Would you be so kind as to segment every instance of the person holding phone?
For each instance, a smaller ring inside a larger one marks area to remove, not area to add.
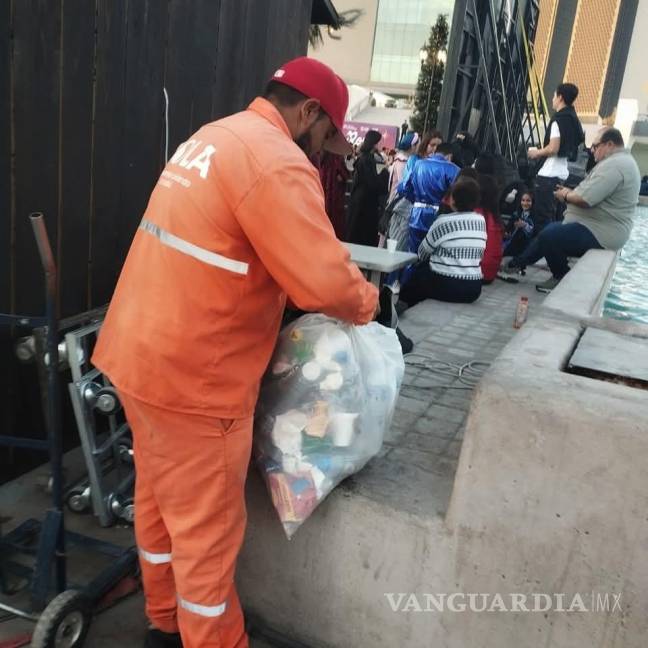
[[[636,162],[625,146],[621,132],[614,128],[604,128],[597,135],[592,147],[597,164],[584,180],[574,189],[558,185],[554,193],[555,200],[567,205],[563,223],[554,223],[547,225],[522,254],[512,259],[507,266],[507,270],[522,269],[544,257],[553,275],[550,279],[535,287],[539,292],[550,292],[569,271],[568,257],[579,257],[592,249],[620,250],[628,240],[632,230],[640,187],[640,173]]]

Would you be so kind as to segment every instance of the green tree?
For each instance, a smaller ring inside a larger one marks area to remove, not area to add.
[[[414,102],[414,111],[410,121],[412,129],[420,133],[431,130],[436,125],[443,78],[445,70],[445,55],[448,41],[449,27],[446,15],[440,14],[432,27],[429,39],[421,50],[422,56],[421,68],[417,84]]]

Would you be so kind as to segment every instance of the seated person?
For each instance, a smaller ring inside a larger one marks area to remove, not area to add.
[[[502,257],[502,243],[504,228],[499,209],[499,186],[494,176],[478,173],[477,181],[480,188],[480,200],[476,211],[484,216],[486,223],[487,238],[486,246],[481,263],[481,267],[484,285],[492,283],[496,277],[501,265]]]
[[[437,215],[438,209],[444,195],[456,178],[459,172],[459,167],[452,163],[452,145],[443,142],[437,146],[434,154],[418,161],[402,186],[402,193],[413,205],[410,215],[409,224],[409,252],[416,252]]]
[[[648,175],[644,175],[641,180],[640,193],[641,196],[648,196]]]
[[[451,205],[452,185],[443,197],[437,213],[437,216],[444,214],[452,213],[454,210]],[[468,177],[477,180],[478,174],[474,168],[470,167],[463,167],[460,171],[455,180],[455,182],[461,178]]]
[[[474,211],[480,200],[479,184],[473,178],[461,178],[453,186],[451,200],[454,212],[440,216],[433,223],[418,250],[419,260],[406,284],[401,288],[400,299],[410,306],[428,298],[457,303],[471,303],[480,297],[483,278],[480,265],[486,245],[486,223],[484,217]]]
[[[508,265],[509,270],[519,270],[545,257],[553,276],[547,281],[535,287],[539,292],[550,292],[569,271],[568,256],[580,257],[591,249],[620,250],[627,241],[632,230],[640,185],[640,174],[635,160],[625,148],[621,132],[614,128],[604,128],[598,133],[592,146],[597,164],[583,181],[574,190],[559,186],[555,192],[556,199],[567,205],[563,223],[553,223],[544,228],[523,253],[513,258]]]
[[[522,254],[528,245],[533,235],[534,227],[532,212],[533,206],[533,197],[530,191],[523,191],[520,200],[520,209],[510,218],[506,228],[506,234],[504,242],[503,256],[508,256],[513,257]]]

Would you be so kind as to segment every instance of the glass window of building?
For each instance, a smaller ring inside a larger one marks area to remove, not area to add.
[[[429,37],[431,27],[436,21],[439,14],[447,14],[448,22],[451,23],[454,0],[379,0],[371,73],[371,82],[376,83],[415,86],[420,69],[419,52]]]

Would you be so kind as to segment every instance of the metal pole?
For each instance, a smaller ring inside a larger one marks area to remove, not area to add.
[[[66,589],[66,576],[65,543],[63,517],[62,439],[60,415],[60,389],[58,369],[59,360],[58,351],[57,286],[57,271],[42,212],[29,215],[46,279],[47,352],[48,356],[47,373],[47,420],[52,476],[52,493],[54,510],[60,513],[60,523],[57,534],[56,547],[56,581],[57,589],[60,593]]]
[[[510,161],[515,161],[515,152],[513,149],[510,127],[510,118],[507,105],[509,98],[506,94],[506,90],[501,62],[500,49],[501,44],[498,32],[495,18],[493,2],[489,0],[489,15],[493,37],[494,48],[494,52],[496,59],[499,80],[505,119],[505,130],[507,137],[507,144],[510,157]]]
[[[475,23],[475,28],[479,50],[480,64],[482,68],[484,80],[486,87],[487,102],[489,110],[496,148],[497,155],[502,154],[494,107],[492,97],[492,89],[488,77],[488,70],[486,64],[481,29],[479,25],[479,15],[477,9],[476,1],[472,0],[472,4]]]

